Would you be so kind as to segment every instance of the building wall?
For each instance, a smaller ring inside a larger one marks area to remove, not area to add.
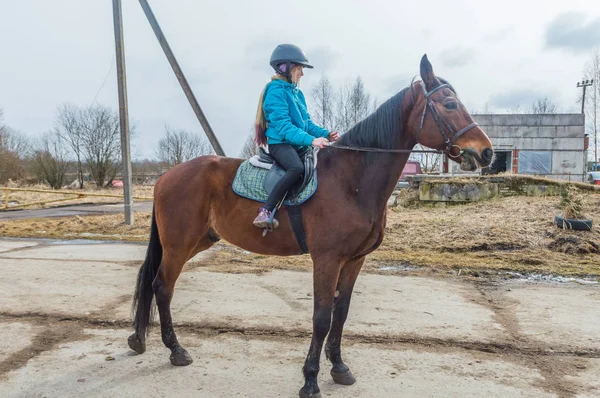
[[[511,151],[513,173],[519,172],[519,153],[522,157],[522,161],[533,156],[551,160],[550,171],[538,174],[557,179],[569,179],[575,181],[584,181],[587,154],[585,150],[585,131],[583,114],[549,114],[543,115],[523,114],[472,115],[475,120],[490,138],[496,151]],[[461,173],[458,165],[453,162],[453,172]],[[537,155],[527,151],[542,152]]]

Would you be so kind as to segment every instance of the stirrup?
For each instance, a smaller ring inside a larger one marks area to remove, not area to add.
[[[274,230],[272,222],[270,222],[263,230],[262,237],[266,236],[268,232],[272,232]]]
[[[267,226],[263,229],[263,237],[267,235],[268,232],[273,232],[274,228],[273,223],[275,215],[280,206],[282,205],[285,198],[285,194],[284,197],[275,207],[271,213]],[[279,223],[277,220],[278,226],[277,224],[278,227]]]

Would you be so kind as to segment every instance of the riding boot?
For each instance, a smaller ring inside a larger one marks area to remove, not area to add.
[[[264,208],[260,208],[259,213],[252,223],[259,228],[267,228],[272,226],[272,228],[276,228],[280,225],[277,219],[273,218],[271,223],[271,218],[272,212]]]

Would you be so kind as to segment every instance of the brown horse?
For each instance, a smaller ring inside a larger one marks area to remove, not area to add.
[[[320,151],[318,161],[319,188],[302,206],[306,237],[314,268],[313,282],[314,296],[313,335],[303,369],[305,381],[299,397],[320,396],[317,378],[324,340],[328,335],[325,352],[332,365],[331,375],[336,382],[347,385],[356,381],[341,357],[341,338],[355,282],[367,255],[377,249],[383,239],[386,220],[386,204],[395,187],[412,148],[418,143],[445,152],[467,171],[490,165],[493,155],[492,144],[458,99],[452,87],[434,75],[431,64],[424,54],[420,67],[421,80],[412,84],[381,105],[374,113],[347,132],[335,144]],[[221,239],[248,251],[267,255],[288,256],[301,254],[284,207],[279,210],[280,226],[263,238],[263,231],[251,224],[260,203],[238,196],[232,189],[232,183],[242,159],[211,156],[203,156],[172,168],[157,181],[154,191],[154,205],[149,245],[145,261],[139,271],[134,299],[135,319],[135,333],[129,337],[129,346],[141,355],[145,350],[145,339],[151,318],[152,300],[155,296],[159,313],[163,343],[171,350],[170,363],[180,366],[187,365],[193,361],[187,352],[178,342],[173,326],[170,307],[176,281],[185,263],[199,252],[206,250]]]

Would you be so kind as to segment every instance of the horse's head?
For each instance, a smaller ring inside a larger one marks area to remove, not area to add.
[[[491,142],[486,134],[474,121],[470,114],[458,98],[452,86],[434,75],[432,66],[425,54],[421,59],[420,72],[422,80],[414,83],[411,88],[415,105],[409,117],[408,123],[409,131],[416,132],[414,136],[417,143],[430,148],[444,151],[453,160],[459,163],[462,170],[469,171],[475,171],[479,167],[485,167],[491,164],[494,154]]]

